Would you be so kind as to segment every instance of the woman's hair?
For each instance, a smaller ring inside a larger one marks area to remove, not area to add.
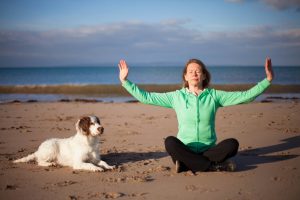
[[[190,59],[186,64],[184,69],[183,72],[182,76],[183,82],[183,87],[187,88],[189,87],[188,83],[185,79],[185,76],[187,72],[187,68],[189,64],[194,63],[198,64],[201,68],[203,75],[204,73],[205,79],[206,80],[203,80],[202,84],[203,88],[207,88],[208,87],[210,82],[211,76],[209,72],[203,62],[197,59]]]

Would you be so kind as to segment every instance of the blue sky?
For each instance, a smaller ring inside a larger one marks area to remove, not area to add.
[[[209,65],[263,65],[266,56],[271,56],[274,65],[300,65],[300,0],[210,0],[172,0],[159,1],[153,0],[90,0],[86,1],[72,0],[34,0],[0,0],[0,67],[21,66],[51,66],[116,64],[121,57],[133,64],[158,65],[156,64],[171,65],[185,63],[188,58],[199,58]]]

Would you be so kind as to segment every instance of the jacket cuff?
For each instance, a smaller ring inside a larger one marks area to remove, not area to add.
[[[266,78],[259,83],[265,87],[267,87],[271,85],[271,82],[266,79],[268,78]]]
[[[125,80],[122,84],[123,87],[125,88],[133,84],[127,79],[128,80]]]

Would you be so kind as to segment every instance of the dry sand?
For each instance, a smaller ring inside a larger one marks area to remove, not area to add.
[[[233,159],[237,164],[238,168],[236,172],[207,172],[194,175],[188,172],[178,174],[174,173],[174,166],[164,149],[164,137],[177,134],[177,122],[175,112],[169,109],[135,103],[80,103],[76,102],[66,103],[20,103],[0,104],[0,199],[156,199],[274,199],[299,199],[300,193],[300,104],[295,101],[282,101],[267,103],[255,103],[223,108],[218,111],[216,122],[216,128],[218,135],[218,141],[231,137],[237,138],[240,143],[239,154]],[[83,171],[75,171],[67,167],[40,167],[33,163],[12,164],[12,160],[28,154],[35,151],[41,142],[52,137],[69,137],[75,133],[74,123],[82,115],[95,115],[99,116],[105,129],[101,144],[102,159],[119,167],[116,170],[96,173]]]

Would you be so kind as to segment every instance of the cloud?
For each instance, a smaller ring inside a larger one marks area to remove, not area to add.
[[[68,29],[45,31],[0,31],[0,66],[21,66],[66,65],[98,64],[109,63],[116,63],[119,59],[124,58],[134,63],[149,63],[153,62],[174,63],[182,63],[187,59],[193,57],[202,58],[209,63],[216,64],[236,64],[241,63],[256,64],[268,53],[274,54],[283,63],[287,60],[297,64],[300,64],[300,58],[290,57],[300,53],[300,29],[287,29],[282,31],[273,27],[261,26],[233,32],[229,31],[223,32],[209,32],[201,30],[188,28],[184,26],[187,21],[177,20],[171,20],[158,23],[129,22],[105,24],[101,24],[96,26],[84,26],[72,29]]]
[[[226,2],[233,3],[242,3],[247,2],[260,1],[278,10],[295,9],[296,11],[300,11],[300,1],[298,0],[225,0]]]
[[[268,5],[269,5],[276,9],[281,10],[285,10],[291,8],[295,8],[298,12],[300,9],[300,1],[298,0],[261,0]]]
[[[225,2],[234,3],[241,3],[245,1],[243,0],[225,0]]]
[[[182,20],[178,19],[180,20],[176,19],[167,19],[169,20],[164,20],[159,23],[163,25],[168,25],[177,26],[184,25],[192,21],[189,19],[180,19]]]

